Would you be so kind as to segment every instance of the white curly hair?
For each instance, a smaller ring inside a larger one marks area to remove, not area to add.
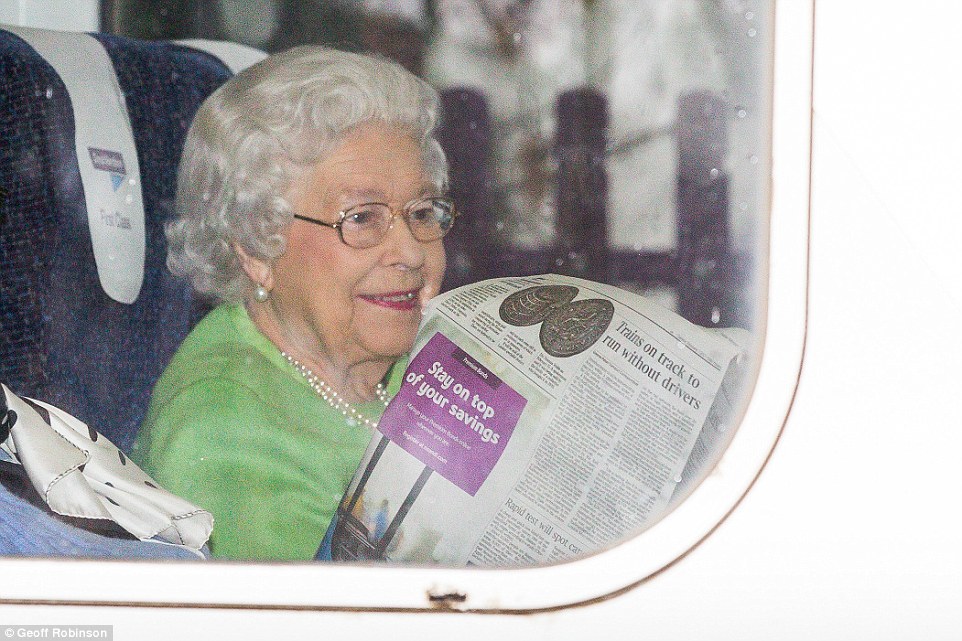
[[[301,46],[269,57],[234,76],[202,103],[188,132],[179,168],[175,220],[167,225],[168,267],[175,275],[187,277],[198,292],[218,300],[238,302],[250,297],[254,286],[242,269],[233,247],[234,242],[252,256],[271,263],[286,250],[282,230],[292,221],[293,211],[284,196],[298,171],[321,161],[337,144],[342,135],[360,125],[372,121],[401,126],[423,145],[425,167],[440,192],[447,188],[447,165],[443,151],[433,135],[438,116],[438,95],[432,87],[396,64],[383,59],[316,46]]]

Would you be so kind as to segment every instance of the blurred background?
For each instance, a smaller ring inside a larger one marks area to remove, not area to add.
[[[764,250],[768,206],[771,6],[765,0],[104,0],[100,5],[101,31],[144,39],[225,39],[272,52],[308,42],[390,57],[442,90],[444,122],[439,135],[452,163],[452,193],[467,216],[452,239],[448,287],[490,276],[553,271],[612,283],[643,292],[702,325],[756,325],[757,284],[768,259]]]

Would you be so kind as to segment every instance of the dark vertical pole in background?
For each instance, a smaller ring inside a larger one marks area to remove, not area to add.
[[[116,0],[100,0],[99,23],[99,31],[105,33],[117,33],[117,23]]]
[[[449,162],[450,187],[449,192],[461,214],[445,242],[448,252],[448,266],[444,286],[446,290],[479,280],[500,275],[496,271],[495,219],[491,211],[491,182],[490,169],[491,125],[486,101],[480,92],[472,89],[459,88],[441,91],[442,119],[436,135]]]
[[[711,92],[699,91],[682,95],[679,100],[678,127],[677,245],[676,280],[680,314],[694,323],[706,326],[729,326],[734,315],[732,272],[728,219],[729,181],[724,164],[728,149],[728,108],[724,100]]]
[[[604,96],[588,87],[564,92],[559,96],[556,107],[557,129],[555,154],[557,161],[557,216],[558,252],[553,270],[565,274],[605,282],[609,281],[609,256],[606,213],[607,193],[607,177],[604,163],[608,120],[607,102]]]
[[[100,32],[133,38],[151,40],[164,40],[188,38],[203,38],[217,40],[228,39],[221,5],[216,2],[205,2],[194,0],[101,0],[100,15]]]

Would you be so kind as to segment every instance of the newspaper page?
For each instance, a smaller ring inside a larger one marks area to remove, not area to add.
[[[399,394],[390,403],[341,504],[319,557],[329,554],[332,559],[499,566],[559,561],[613,544],[661,515],[694,471],[693,454],[711,447],[701,433],[708,424],[716,441],[731,400],[719,390],[740,350],[737,333],[705,330],[637,295],[607,285],[556,275],[485,280],[438,296],[428,305]]]

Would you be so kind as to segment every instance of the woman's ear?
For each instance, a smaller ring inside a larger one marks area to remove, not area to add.
[[[268,291],[272,290],[274,285],[273,276],[273,270],[271,265],[260,259],[250,256],[238,243],[234,242],[231,247],[238,257],[242,268],[254,284],[263,286]]]

